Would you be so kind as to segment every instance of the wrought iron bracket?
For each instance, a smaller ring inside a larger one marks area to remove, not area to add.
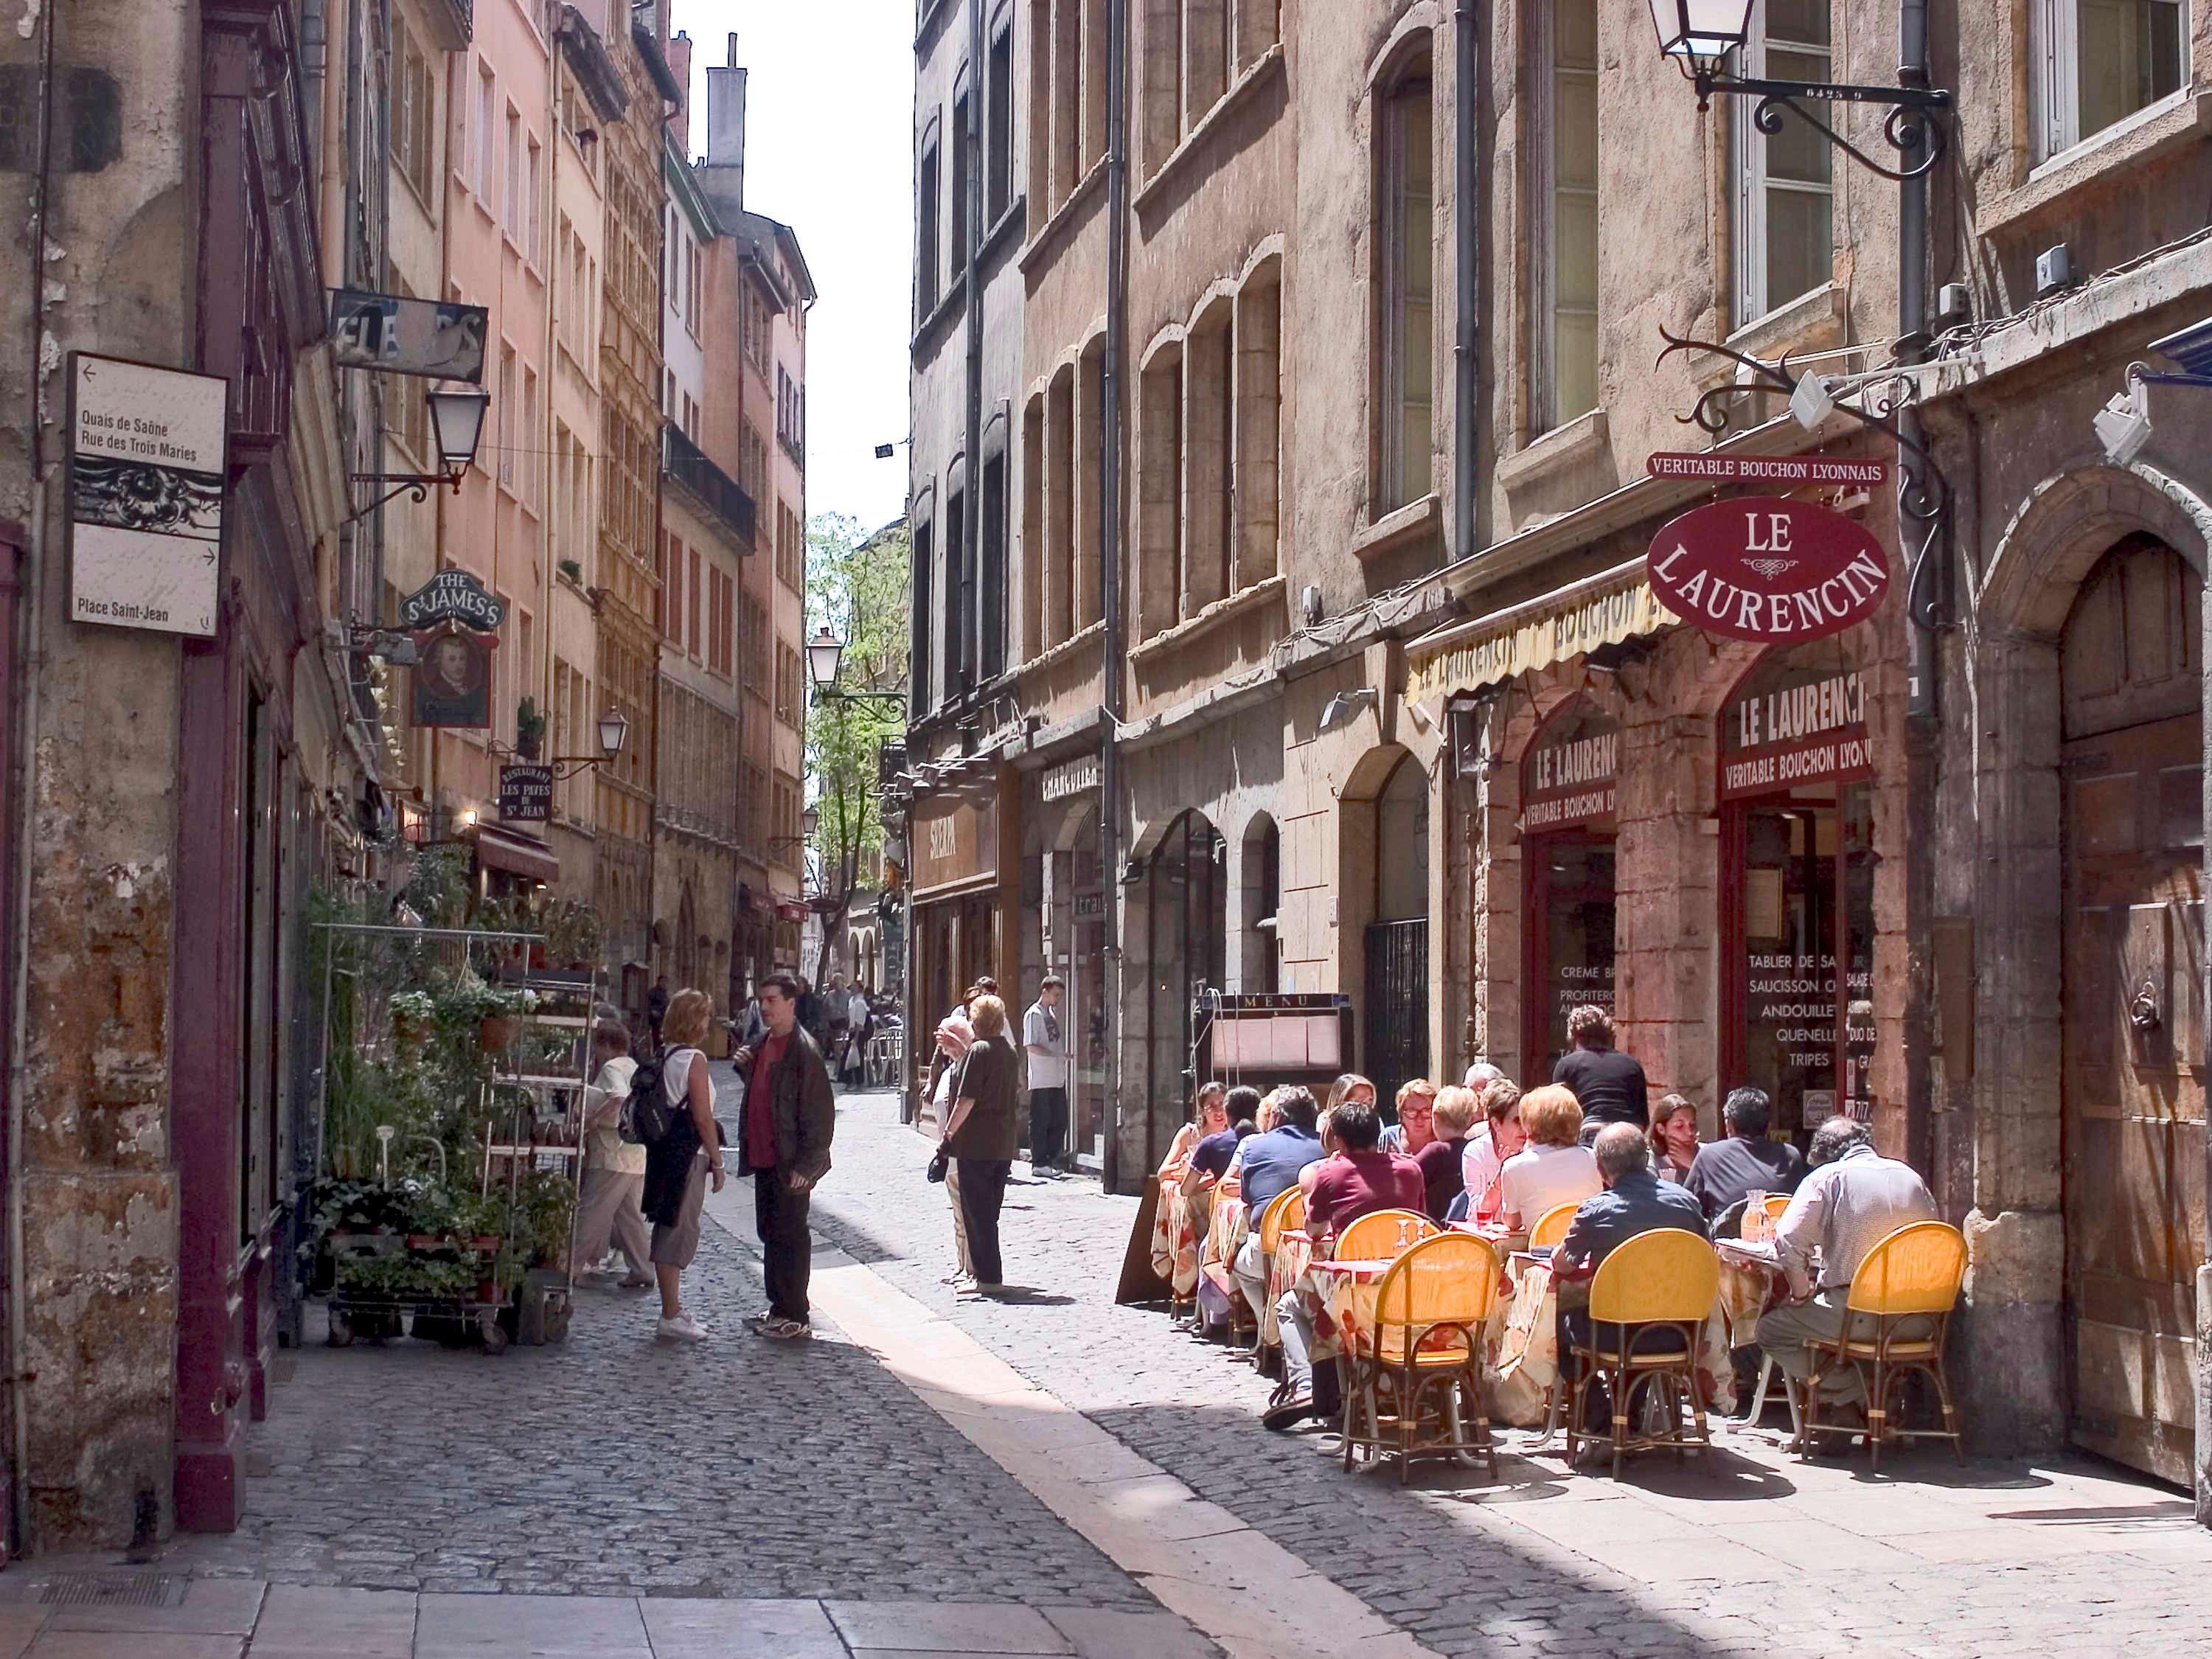
[[[1907,617],[1915,626],[1931,630],[1954,626],[1955,621],[1934,599],[1928,589],[1936,568],[1932,556],[1948,527],[1954,491],[1929,446],[1903,431],[1893,414],[1918,395],[1911,375],[1900,373],[1887,377],[1878,374],[1861,387],[1862,404],[1835,403],[1835,411],[1890,438],[1899,447],[1901,479],[1898,496],[1900,513],[1923,532],[1907,562]],[[1749,372],[1750,377],[1710,388],[1699,395],[1690,414],[1675,417],[1682,424],[1694,424],[1716,439],[1727,430],[1731,418],[1730,403],[1742,396],[1764,391],[1787,397],[1795,392],[1801,378],[1790,372],[1788,354],[1773,363],[1717,343],[1674,335],[1662,325],[1659,331],[1666,343],[1654,366],[1676,353],[1705,352],[1727,358]]]
[[[895,705],[902,711],[907,708],[908,694],[904,691],[848,691],[818,685],[813,688],[813,696],[817,703],[842,702],[869,702]]]
[[[465,470],[450,473],[424,474],[393,474],[369,473],[349,475],[349,484],[389,484],[393,486],[377,498],[351,513],[343,522],[351,525],[404,493],[417,503],[427,500],[431,490],[444,485],[458,495],[465,475]]]
[[[1702,70],[1693,77],[1702,111],[1716,93],[1758,100],[1751,120],[1759,131],[1771,137],[1784,130],[1786,112],[1795,115],[1838,149],[1878,175],[1896,182],[1927,176],[1941,161],[1948,150],[1948,130],[1936,117],[1954,108],[1953,94],[1945,88],[1798,82],[1733,76]],[[1890,109],[1883,126],[1884,141],[1903,158],[1899,167],[1887,166],[1845,137],[1806,106],[1813,103],[1883,105]]]
[[[606,755],[590,757],[558,757],[547,760],[539,760],[525,756],[518,750],[493,738],[487,745],[488,751],[495,760],[531,765],[548,767],[553,771],[555,782],[564,781],[586,771],[603,766],[615,757]]]

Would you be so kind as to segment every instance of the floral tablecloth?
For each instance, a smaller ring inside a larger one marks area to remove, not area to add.
[[[1200,1269],[1199,1239],[1190,1204],[1182,1192],[1180,1170],[1172,1176],[1162,1175],[1155,1214],[1150,1259],[1155,1273],[1170,1283],[1176,1297],[1185,1300],[1194,1293]]]
[[[1305,1279],[1313,1261],[1314,1248],[1311,1240],[1302,1231],[1292,1230],[1282,1233],[1277,1250],[1268,1261],[1267,1292],[1261,1313],[1261,1340],[1263,1345],[1279,1345],[1280,1338],[1278,1302],[1285,1291]]]

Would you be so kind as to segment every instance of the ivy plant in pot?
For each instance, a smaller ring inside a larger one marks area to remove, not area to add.
[[[532,696],[525,696],[519,702],[516,715],[516,752],[523,761],[533,763],[538,761],[548,723],[544,716],[538,709]]]

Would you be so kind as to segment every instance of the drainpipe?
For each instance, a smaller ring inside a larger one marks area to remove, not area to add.
[[[1128,199],[1127,143],[1128,27],[1127,0],[1107,0],[1107,96],[1109,107],[1107,160],[1108,283],[1107,324],[1103,363],[1101,483],[1099,539],[1103,623],[1100,799],[1100,872],[1105,890],[1101,908],[1104,927],[1106,1059],[1102,1185],[1110,1193],[1121,1188],[1119,1139],[1122,1072],[1120,1012],[1126,990],[1121,938],[1125,889],[1121,878],[1119,724],[1123,709],[1124,624],[1121,608],[1121,550]]]
[[[966,234],[964,245],[955,250],[963,271],[965,293],[965,417],[963,545],[958,552],[969,579],[966,586],[975,602],[971,612],[962,617],[960,649],[968,672],[967,694],[971,699],[982,679],[982,506],[981,439],[982,424],[983,299],[977,253],[984,231],[982,182],[988,167],[982,143],[982,118],[988,89],[983,0],[969,0],[968,119],[955,142],[965,146],[968,161],[963,214]],[[1003,939],[1006,924],[1002,917],[999,932]]]
[[[1455,319],[1454,459],[1454,522],[1450,558],[1455,562],[1472,558],[1477,550],[1477,499],[1478,480],[1480,212],[1480,173],[1477,126],[1480,46],[1476,0],[1456,0],[1454,15],[1455,78]]]
[[[1898,361],[1907,365],[1925,361],[1926,280],[1929,244],[1929,184],[1925,176],[1904,179],[1899,187]],[[1914,623],[1908,627],[1909,714],[1917,721],[1931,723],[1938,718],[1937,664],[1934,629]],[[1899,83],[1910,88],[1929,86],[1927,0],[1901,0]],[[1907,400],[1897,416],[1905,454],[1923,441],[1917,405]],[[1928,556],[1939,562],[1935,571],[1939,606],[1949,586],[1945,570],[1948,526],[1944,526]],[[1900,528],[1914,521],[1905,509],[1905,498],[1911,487],[1906,467],[1899,465],[1897,519]],[[1908,170],[1920,156],[1917,148],[1903,155],[1900,164]],[[1908,609],[1919,596],[1908,593]]]

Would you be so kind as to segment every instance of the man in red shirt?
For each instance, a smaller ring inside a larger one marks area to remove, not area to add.
[[[1328,1115],[1329,1134],[1339,1150],[1318,1166],[1307,1206],[1304,1231],[1320,1249],[1359,1216],[1395,1207],[1424,1212],[1425,1184],[1419,1165],[1412,1158],[1378,1149],[1382,1124],[1373,1103],[1348,1099]],[[1310,1362],[1311,1310],[1305,1297],[1293,1286],[1277,1303],[1285,1374],[1281,1403],[1266,1412],[1262,1422],[1270,1429],[1285,1429],[1311,1415],[1328,1422],[1340,1411],[1340,1380],[1334,1364],[1316,1375]]]
[[[738,1140],[741,1167],[754,1177],[757,1232],[763,1246],[763,1276],[770,1309],[753,1326],[759,1334],[782,1340],[811,1336],[808,1291],[811,1269],[811,1191],[830,1168],[835,1114],[833,1093],[824,1060],[813,1039],[797,1021],[798,985],[793,976],[778,971],[760,981],[758,1000],[767,1030],[757,1050],[741,1048],[732,1056],[744,1081],[744,1103]]]

